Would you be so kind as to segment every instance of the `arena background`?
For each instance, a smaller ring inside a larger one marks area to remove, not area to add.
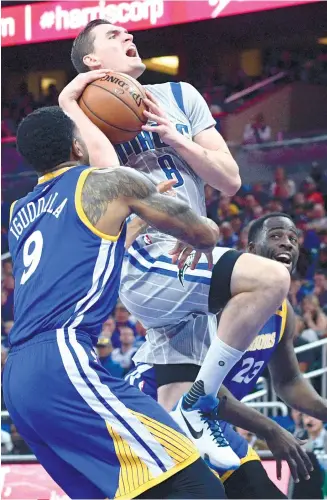
[[[2,51],[2,192],[1,209],[2,275],[1,368],[6,361],[9,332],[13,324],[13,280],[7,237],[10,204],[33,188],[37,179],[15,149],[15,132],[18,122],[36,107],[56,104],[58,93],[75,74],[69,56],[73,36],[92,18],[107,16],[108,20],[121,25],[133,32],[139,51],[148,66],[140,83],[158,83],[170,80],[190,82],[204,95],[217,121],[217,127],[229,144],[239,164],[243,183],[239,192],[231,198],[222,195],[207,186],[206,191],[208,215],[221,225],[221,239],[218,244],[245,250],[249,221],[271,211],[282,210],[292,215],[302,235],[303,246],[297,271],[294,275],[289,298],[297,314],[296,348],[301,369],[323,396],[327,396],[327,61],[327,10],[325,2],[302,0],[140,0],[132,2],[87,0],[63,2],[2,2],[1,23]],[[2,461],[1,488],[2,498],[58,499],[66,497],[35,460],[12,424],[2,401]],[[102,362],[121,376],[128,370],[131,355],[144,339],[144,330],[119,303],[114,311],[109,311],[98,350]],[[292,432],[296,428],[288,408],[274,397],[267,373],[247,402],[278,421]],[[276,484],[293,498],[302,498],[293,484],[285,463],[281,482],[275,478],[275,463],[262,440],[247,434],[264,459],[264,464]],[[323,476],[327,468],[327,438],[324,446],[314,448]],[[311,438],[309,429],[302,428],[303,434]],[[120,329],[125,331],[125,338],[120,338]],[[327,495],[326,480],[322,490]]]

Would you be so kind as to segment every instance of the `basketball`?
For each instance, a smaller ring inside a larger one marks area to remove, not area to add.
[[[132,140],[140,133],[142,125],[146,124],[147,120],[143,113],[146,108],[144,101],[146,95],[142,86],[133,78],[127,75],[116,72],[108,72],[106,76],[89,84],[85,89],[79,100],[79,105],[83,111],[88,117],[108,138],[114,144],[118,144]]]

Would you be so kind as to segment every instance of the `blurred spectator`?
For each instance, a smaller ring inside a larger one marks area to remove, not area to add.
[[[319,203],[316,203],[313,207],[312,211],[310,211],[309,215],[311,221],[306,225],[306,229],[308,230],[312,230],[312,229],[316,231],[321,230],[326,230],[327,228],[327,220],[326,211],[323,204]]]
[[[226,195],[221,195],[220,198],[218,208],[218,212],[219,220],[221,221],[235,215],[239,214],[239,209],[237,205],[231,201],[231,197],[230,197]]]
[[[255,197],[259,204],[263,206],[267,204],[269,201],[269,195],[265,190],[263,184],[259,183],[257,183],[252,186],[252,191]]]
[[[18,432],[15,425],[11,423],[10,430],[11,439],[13,446],[11,453],[15,455],[28,455],[32,454],[32,452],[21,436]]]
[[[327,317],[322,310],[318,298],[314,295],[309,295],[304,298],[302,302],[303,318],[306,328],[310,328],[316,332],[319,337],[324,336],[327,332]]]
[[[122,378],[124,373],[124,369],[122,368],[120,364],[112,360],[112,354],[111,356],[113,350],[111,342],[109,338],[103,337],[99,337],[98,341],[96,345],[98,356],[101,364],[113,377]]]
[[[261,112],[253,118],[252,122],[246,125],[244,131],[243,137],[244,143],[257,143],[257,144],[265,142],[269,142],[271,139],[271,129],[265,122],[264,116]]]
[[[314,277],[314,293],[315,295],[318,299],[321,307],[323,307],[327,305],[327,272],[319,269],[315,272]]]
[[[237,247],[238,250],[242,251],[246,251],[248,242],[248,237],[249,227],[244,227],[241,232],[240,235]]]
[[[327,470],[327,432],[322,421],[315,418],[307,415],[303,415],[303,420],[304,426],[308,433],[308,440],[305,446],[306,451],[314,452],[320,465],[324,470]]]
[[[263,211],[263,207],[259,205],[258,205],[253,208],[253,219],[257,219],[259,218],[263,215],[264,215]]]
[[[2,110],[1,131],[1,136],[4,137],[10,137],[15,136],[16,129],[16,125],[13,119],[12,118],[11,111],[9,107],[5,106]]]
[[[114,315],[116,323],[116,327],[120,328],[122,326],[126,326],[130,327],[135,333],[135,322],[131,321],[131,317],[129,312],[123,304],[119,301],[116,306]]]
[[[327,271],[327,245],[326,247],[322,247],[319,252],[319,254],[318,267],[326,271]]]
[[[216,190],[209,185],[207,183],[205,186],[205,195],[207,214],[208,218],[214,220],[217,224],[218,220],[218,210],[219,198],[217,190]]]
[[[296,312],[300,313],[301,309],[301,302],[303,298],[305,295],[303,287],[303,282],[301,278],[298,274],[294,274],[291,280],[291,284],[288,298],[292,306]]]
[[[121,326],[120,329],[120,339],[121,347],[113,350],[111,354],[112,360],[120,365],[124,370],[124,376],[132,366],[132,358],[136,351],[137,350],[134,346],[135,338],[133,329],[127,326]]]
[[[314,329],[310,328],[308,328],[303,319],[302,316],[298,315],[296,317],[296,327],[297,335],[301,337],[304,340],[310,343],[319,340],[318,334],[317,333]]]
[[[7,360],[8,352],[6,348],[2,345],[1,348],[1,374],[3,370],[6,362]]]
[[[275,171],[275,181],[271,184],[270,188],[270,192],[272,197],[276,197],[282,199],[288,199],[295,195],[296,187],[294,181],[286,177],[284,169],[282,167],[278,167]]]
[[[135,327],[135,323],[131,319],[130,314],[123,304],[119,301],[116,306],[114,314],[116,325],[116,327],[111,337],[112,344],[114,348],[118,348],[121,346],[120,335],[120,327],[126,326],[132,329],[135,336],[136,332]]]
[[[137,350],[145,341],[146,334],[146,330],[143,326],[138,320],[135,326],[137,334],[135,338],[134,346]]]
[[[48,87],[46,96],[44,98],[42,102],[42,106],[53,106],[58,105],[58,99],[59,93],[57,89],[55,84],[50,84]]]
[[[288,429],[294,436],[295,437],[299,439],[306,439],[307,437],[307,432],[304,427],[302,415],[302,413],[295,409],[291,409],[291,416],[294,423],[294,424],[295,425]]]
[[[13,267],[12,269],[12,264],[11,260],[5,260],[2,265],[3,275],[12,275]]]
[[[13,444],[11,438],[10,433],[5,431],[6,430],[1,429],[1,454],[6,455],[11,454],[11,453],[13,449]]]
[[[233,231],[231,224],[228,222],[223,222],[220,226],[220,237],[218,241],[218,245],[216,246],[225,247],[236,248],[238,241],[238,237]]]
[[[8,336],[14,324],[15,323],[11,320],[9,321],[4,321],[2,324],[1,339],[2,345],[6,346],[4,347],[9,347],[9,341]]]
[[[240,234],[243,224],[240,215],[237,215],[230,217],[230,219],[229,219],[233,232],[238,235]]]
[[[111,339],[113,334],[116,330],[116,323],[114,318],[110,315],[103,325],[101,335],[103,337],[107,337],[105,338]]]
[[[281,200],[278,198],[273,198],[272,201],[271,199],[267,205],[267,207],[269,212],[283,212],[284,209]]]
[[[268,447],[265,441],[260,439],[254,434],[246,430],[239,427],[236,427],[236,431],[245,439],[254,450],[268,450]]]
[[[26,82],[22,82],[19,87],[18,95],[16,96],[15,101],[16,108],[17,114],[16,112],[17,123],[19,123],[26,115],[30,113],[35,109],[36,105],[34,99],[33,94],[28,91],[28,86]]]
[[[299,367],[302,373],[305,373],[309,371],[315,361],[315,356],[312,350],[308,350],[297,354],[298,364],[299,362]],[[294,334],[294,348],[306,345],[310,343],[301,336],[303,329],[303,322],[301,317],[297,317],[296,322],[296,328]]]
[[[252,193],[249,193],[244,196],[244,202],[242,214],[243,223],[246,225],[250,223],[254,218],[254,210],[258,205],[258,203],[255,197]]]
[[[303,185],[303,191],[307,201],[314,203],[322,204],[324,202],[322,194],[319,191],[315,182],[312,178],[313,177],[307,177],[304,182]]]

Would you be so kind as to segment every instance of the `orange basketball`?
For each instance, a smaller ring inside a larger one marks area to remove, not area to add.
[[[89,118],[109,139],[114,144],[118,144],[132,140],[140,133],[142,125],[146,124],[147,120],[142,111],[147,109],[144,103],[145,92],[142,86],[133,78],[127,75],[116,72],[108,72],[106,76],[89,84],[85,89],[79,100],[79,105],[83,111]]]

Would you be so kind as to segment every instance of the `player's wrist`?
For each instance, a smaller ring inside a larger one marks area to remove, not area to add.
[[[190,148],[190,144],[192,144],[192,140],[191,142],[187,137],[180,133],[176,131],[176,135],[175,133],[172,138],[167,142],[169,142],[169,146],[173,147],[176,151],[177,152],[182,155],[183,151]]]
[[[65,96],[61,97],[59,95],[58,103],[62,110],[71,116],[72,115],[76,114],[76,112],[81,111],[76,100],[70,98]]]
[[[278,435],[280,434],[281,430],[280,426],[275,422],[270,419],[267,421],[264,417],[264,420],[259,424],[261,424],[258,428],[256,432],[257,435],[264,439],[268,442],[272,440],[275,440]]]

